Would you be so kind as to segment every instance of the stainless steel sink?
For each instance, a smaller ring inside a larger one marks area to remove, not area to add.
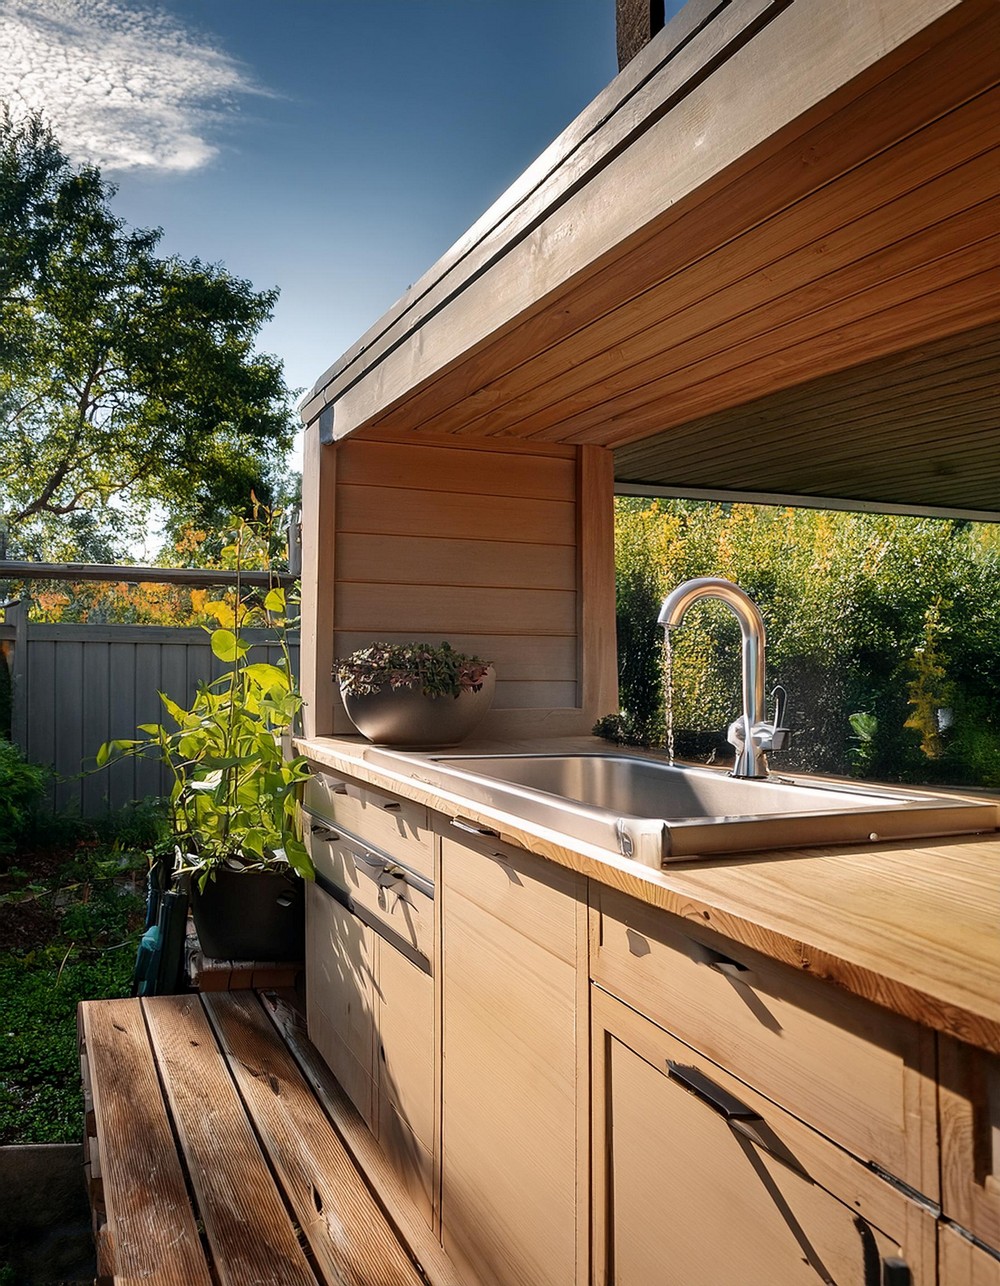
[[[367,760],[467,800],[656,867],[667,861],[766,849],[793,848],[990,831],[1000,826],[1000,806],[912,791],[844,785],[825,786],[777,776],[762,780],[734,778],[721,770],[665,763],[620,753],[559,755],[434,756],[420,759],[404,753],[371,748],[364,753]]]

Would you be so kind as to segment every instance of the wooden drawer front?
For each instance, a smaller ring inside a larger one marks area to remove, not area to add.
[[[885,1266],[904,1261],[912,1286],[934,1286],[936,1274],[935,1216],[807,1126],[598,988],[592,995],[593,1042],[594,1282],[599,1286],[736,1286],[816,1286],[820,1282],[864,1286],[889,1280]]]
[[[307,826],[309,848],[319,880],[328,882],[350,898],[354,910],[378,932],[387,932],[405,948],[409,947],[424,957],[428,967],[434,956],[434,928],[433,899],[426,891],[429,883],[418,875],[415,881],[406,868],[385,854],[362,843],[345,832],[314,823]]]
[[[442,870],[447,869],[447,886],[502,923],[517,930],[519,934],[567,963],[576,964],[576,913],[579,900],[586,896],[586,881],[582,876],[492,837],[452,830],[452,838],[442,838]]]
[[[939,1101],[942,1157],[942,1208],[945,1216],[969,1231],[1000,1254],[1000,1056],[968,1046],[942,1035],[939,1048]]]
[[[935,1122],[934,1033],[857,997],[608,888],[592,883],[592,978],[722,1066],[734,1068],[747,1083],[867,1162],[873,1162],[934,1201],[939,1189]]]
[[[307,1029],[310,1038],[370,1127],[374,1125],[375,994],[374,979],[376,935],[313,883],[306,886]]]
[[[429,828],[426,807],[346,778],[323,772],[316,773],[305,782],[303,789],[303,807],[317,817],[341,826],[373,847],[379,848],[433,882],[434,876],[433,836]]]
[[[939,1271],[938,1286],[1000,1286],[1000,1260],[971,1242],[952,1226],[942,1223],[939,1230]]]

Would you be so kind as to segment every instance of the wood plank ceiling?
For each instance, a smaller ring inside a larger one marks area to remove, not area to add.
[[[936,4],[938,16],[790,120],[777,119],[775,130],[643,221],[632,217],[649,196],[640,186],[644,163],[674,164],[669,133],[650,139],[681,112],[685,159],[702,134],[709,147],[750,89],[794,12],[808,40],[830,12],[805,0],[755,5],[739,0],[744,25],[717,67],[708,59],[677,102],[662,88],[660,106],[608,162],[607,155],[548,215],[507,234],[507,248],[424,315],[400,306],[371,345],[362,344],[318,384],[305,418],[332,407],[336,433],[491,437],[612,447],[618,479],[667,486],[821,496],[1000,513],[1000,64],[1000,6],[980,0]],[[623,235],[560,279],[557,214],[567,237],[597,238],[586,222],[588,209],[598,225],[620,206]],[[547,229],[529,301],[505,305],[524,286],[516,255]],[[628,188],[614,165],[629,158],[640,177]],[[474,293],[486,284],[497,318],[491,323]],[[774,96],[786,94],[788,75],[775,68]],[[695,34],[719,34],[716,13]],[[456,349],[455,330],[466,324],[470,340]]]
[[[993,325],[883,358],[704,417],[615,450],[615,477],[623,482],[671,489],[681,478],[686,489],[830,498],[922,508],[954,509],[991,517],[1000,506],[1000,327]]]

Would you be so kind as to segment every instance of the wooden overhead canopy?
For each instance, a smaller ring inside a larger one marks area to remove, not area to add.
[[[330,440],[351,434],[465,436],[614,447],[618,478],[667,486],[840,497],[860,501],[1000,513],[997,380],[1000,327],[1000,7],[992,0],[868,0],[863,6],[827,0],[692,0],[483,218],[317,385],[303,412]]]

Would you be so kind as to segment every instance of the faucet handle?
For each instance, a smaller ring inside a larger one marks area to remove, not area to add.
[[[787,748],[791,737],[791,729],[783,723],[787,706],[787,692],[783,685],[777,683],[770,694],[774,701],[774,715],[769,727],[770,733],[766,749],[770,751],[781,751]]]

